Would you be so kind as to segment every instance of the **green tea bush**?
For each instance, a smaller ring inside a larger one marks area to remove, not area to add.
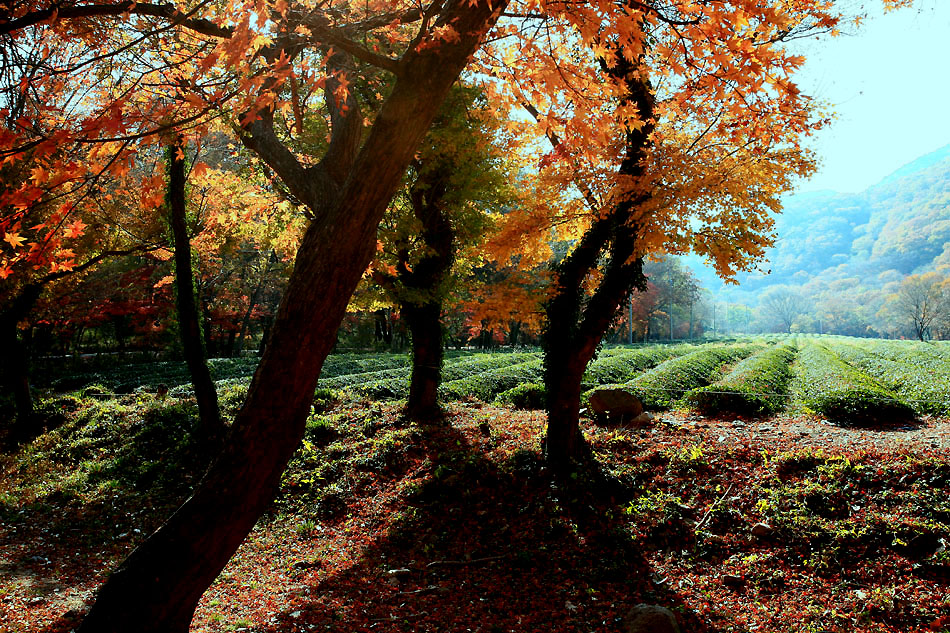
[[[611,350],[611,354],[603,355],[594,360],[588,367],[583,379],[583,388],[588,389],[601,385],[625,383],[634,378],[635,374],[650,368],[667,359],[684,354],[690,347],[681,345],[673,346],[659,345],[637,349],[629,349]]]
[[[543,378],[543,364],[540,357],[527,362],[482,372],[466,378],[445,382],[440,387],[440,395],[445,399],[458,399],[468,396],[474,397],[489,403],[498,394],[526,382],[540,382]]]
[[[402,354],[384,353],[364,354],[348,353],[344,354],[334,354],[327,357],[321,371],[321,378],[330,378],[352,374],[366,373],[407,367],[409,363],[408,355]]]
[[[518,352],[516,353],[492,353],[480,354],[444,363],[442,374],[442,381],[447,382],[467,378],[473,375],[487,371],[519,364],[540,358],[539,353],[530,353]]]
[[[845,361],[859,368],[893,390],[898,397],[913,407],[918,414],[950,415],[950,354],[941,348],[929,343],[902,341],[863,341],[859,344],[836,343],[830,348]]]
[[[800,351],[794,390],[796,400],[805,407],[823,415],[833,421],[856,425],[906,422],[914,417],[914,410],[883,384],[847,363],[825,347],[818,344],[809,344]]]
[[[365,389],[370,389],[369,385],[393,379],[399,379],[407,383],[411,370],[407,367],[398,368],[349,374],[326,378],[321,378],[318,384],[321,388],[336,389],[347,389],[361,391]]]
[[[532,382],[522,384],[502,392],[496,397],[496,401],[503,404],[507,404],[516,409],[545,409],[545,387],[541,384]]]
[[[707,415],[713,415],[726,411],[742,415],[770,414],[781,410],[787,403],[788,386],[792,377],[791,365],[796,357],[797,350],[788,344],[762,350],[736,364],[726,376],[710,385],[692,390],[686,396],[685,401],[692,407]]]
[[[622,386],[638,396],[646,408],[663,409],[671,407],[690,390],[707,385],[716,380],[723,365],[733,362],[747,356],[757,349],[757,345],[738,344],[703,348],[678,357],[671,358],[652,369],[642,373]]]

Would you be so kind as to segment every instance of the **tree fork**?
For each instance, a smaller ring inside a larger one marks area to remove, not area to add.
[[[642,260],[636,256],[636,228],[632,223],[632,212],[649,199],[649,192],[642,192],[625,196],[613,204],[606,214],[596,219],[570,255],[556,267],[555,292],[546,306],[547,326],[544,335],[545,365],[545,385],[548,413],[546,460],[554,471],[562,474],[569,470],[571,463],[582,455],[584,445],[579,426],[579,412],[581,381],[587,365],[592,358],[614,315],[633,287],[643,288]],[[654,99],[648,82],[636,72],[637,66],[618,52],[614,67],[602,65],[606,74],[623,82],[626,88],[624,102],[636,104],[643,125],[636,129],[625,129],[625,154],[617,171],[622,175],[636,178],[643,175],[642,162],[646,157],[652,131]],[[583,281],[595,268],[605,248],[609,257],[605,273],[592,297],[582,307]]]

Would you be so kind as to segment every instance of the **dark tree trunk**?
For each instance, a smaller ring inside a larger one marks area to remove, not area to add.
[[[412,337],[412,370],[409,393],[405,414],[412,420],[430,420],[439,417],[438,390],[441,380],[441,372],[443,357],[441,315],[441,302],[429,302],[422,305],[407,304],[401,308],[401,314],[405,318]]]
[[[257,352],[259,356],[263,355],[265,349],[269,338],[271,329],[273,322],[273,316],[267,315],[262,320],[262,333]]]
[[[249,330],[250,322],[253,311],[257,304],[268,275],[270,268],[272,262],[276,261],[276,255],[272,252],[265,263],[264,268],[257,284],[249,300],[249,305],[243,317],[240,331],[236,345],[236,355],[239,356],[243,353],[245,339]]]
[[[445,182],[449,175],[443,170],[436,169],[421,173],[409,191],[414,214],[422,226],[421,237],[425,252],[410,270],[410,245],[400,245],[395,275],[376,272],[373,277],[399,299],[400,314],[408,326],[412,340],[412,370],[406,416],[417,421],[430,421],[441,416],[438,397],[443,357],[443,332],[441,320],[443,287],[446,277],[455,260],[455,234],[443,202],[446,193]]]
[[[224,436],[225,427],[220,417],[216,389],[209,370],[201,337],[200,321],[195,295],[192,267],[191,245],[187,230],[186,215],[186,181],[184,151],[185,147],[184,140],[180,137],[169,147],[168,188],[168,202],[170,209],[170,221],[174,238],[176,290],[176,303],[181,341],[185,358],[191,377],[199,411],[200,432],[206,439],[217,440]]]
[[[634,286],[643,288],[642,260],[635,257],[635,229],[626,224],[631,209],[618,207],[610,215],[595,222],[583,237],[569,257],[557,265],[555,290],[546,307],[547,325],[544,335],[545,367],[545,388],[547,396],[548,420],[546,447],[548,464],[556,471],[563,472],[569,468],[572,461],[583,455],[583,443],[579,428],[579,404],[582,378],[587,365],[594,355],[613,318]],[[609,259],[605,272],[595,292],[582,308],[583,281],[596,266],[602,251],[609,247]]]
[[[208,356],[214,358],[218,350],[212,337],[212,320],[210,314],[210,306],[206,299],[202,298],[202,329],[203,343]]]
[[[344,113],[331,111],[331,141],[324,163],[306,169],[279,143],[274,132],[272,116],[265,109],[249,124],[244,143],[260,154],[300,199],[317,212],[303,239],[264,354],[252,380],[246,400],[219,455],[187,501],[121,565],[100,590],[97,599],[80,628],[81,633],[186,633],[201,595],[215,579],[277,493],[284,468],[301,441],[322,364],[333,346],[350,297],[375,252],[378,224],[416,148],[431,123],[437,109],[479,42],[505,3],[450,3],[440,19],[451,22],[460,37],[433,50],[411,50],[403,56],[400,76],[378,114],[361,150],[346,138],[360,139],[362,116],[355,104]],[[337,145],[343,127],[347,136]],[[331,91],[336,79],[327,82]]]
[[[400,261],[397,270],[397,284],[409,292],[409,300],[400,302],[401,313],[407,321],[412,336],[413,354],[413,367],[406,413],[413,420],[430,420],[439,416],[438,389],[440,383],[443,357],[441,313],[444,281],[454,262],[455,254],[455,234],[443,202],[446,192],[445,183],[449,174],[437,169],[420,176],[409,192],[415,217],[422,223],[422,241],[427,251],[410,271],[406,261]]]
[[[235,345],[237,333],[237,330],[231,329],[228,332],[224,356],[230,358],[234,356]]]
[[[43,287],[38,284],[27,284],[0,312],[0,344],[3,350],[3,362],[0,371],[6,386],[14,397],[15,417],[9,438],[12,444],[16,445],[37,434],[34,404],[29,376],[30,357],[28,344],[18,336],[18,324],[29,314],[39,297]]]
[[[377,342],[384,342],[388,345],[392,345],[393,339],[393,333],[388,309],[380,309],[375,312],[374,320],[375,328],[375,338]]]
[[[5,350],[5,381],[14,398],[15,412],[15,419],[10,438],[15,445],[34,435],[36,430],[33,428],[35,421],[34,403],[29,375],[29,356],[27,344],[17,335],[16,328],[5,328],[1,340]]]
[[[636,227],[632,223],[633,211],[649,199],[649,192],[638,192],[624,197],[591,225],[569,256],[556,266],[554,291],[546,306],[547,326],[544,335],[545,365],[545,384],[548,412],[546,459],[554,472],[566,473],[574,460],[583,456],[584,443],[579,430],[579,400],[582,376],[616,313],[633,288],[645,289],[646,280],[642,272],[642,258],[636,256]],[[604,66],[604,71],[614,77],[624,80],[627,88],[626,101],[637,106],[642,120],[646,122],[640,129],[626,129],[626,151],[618,172],[635,180],[644,173],[641,162],[646,157],[652,125],[654,99],[648,82],[640,76],[634,63],[618,55],[614,67]],[[607,260],[603,275],[594,293],[585,301],[584,282],[606,254]]]
[[[546,440],[547,461],[560,471],[583,454],[585,448],[578,422],[582,378],[587,364],[593,354],[574,349],[574,345],[565,345],[559,347],[547,348],[545,358],[545,384],[548,397],[548,422]]]

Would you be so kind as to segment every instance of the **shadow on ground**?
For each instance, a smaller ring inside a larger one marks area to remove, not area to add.
[[[666,606],[677,612],[682,631],[700,633],[714,631],[686,608],[677,594],[654,578],[652,571],[620,521],[622,501],[635,493],[605,475],[593,464],[565,483],[555,483],[535,451],[519,451],[502,463],[493,462],[470,444],[463,433],[451,426],[426,429],[418,449],[433,463],[430,479],[410,492],[403,512],[392,522],[387,533],[379,535],[351,568],[310,584],[264,631],[280,633],[291,631],[522,631],[621,631],[621,619],[633,605],[644,602]]]

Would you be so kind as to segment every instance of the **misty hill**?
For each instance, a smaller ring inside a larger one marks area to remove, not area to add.
[[[877,184],[858,194],[844,194],[828,191],[798,194],[785,199],[785,212],[776,221],[777,244],[768,254],[769,261],[762,266],[771,274],[753,273],[738,276],[741,290],[754,294],[768,286],[776,284],[803,285],[854,278],[864,287],[879,287],[908,275],[933,270],[940,266],[950,265],[950,145],[907,164]],[[716,291],[722,285],[711,271],[705,269],[698,273],[705,286]]]

